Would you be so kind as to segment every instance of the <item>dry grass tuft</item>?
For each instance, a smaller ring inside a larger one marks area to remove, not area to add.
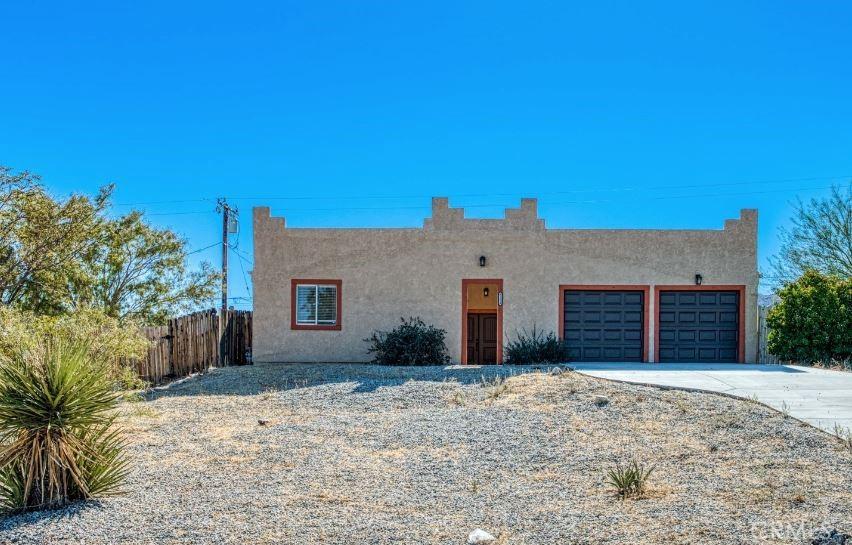
[[[162,414],[156,410],[149,405],[140,403],[131,405],[128,415],[133,417],[148,418],[159,418]]]
[[[459,389],[451,393],[448,397],[448,403],[454,406],[463,407],[467,405],[468,401],[467,396],[464,390]]]
[[[847,452],[852,455],[852,428],[844,428],[838,424],[835,424],[834,434],[839,437],[842,445]]]
[[[502,376],[496,376],[492,378],[481,378],[482,386],[486,391],[485,399],[488,400],[493,401],[497,399],[502,395],[510,391],[510,386],[508,380]]]

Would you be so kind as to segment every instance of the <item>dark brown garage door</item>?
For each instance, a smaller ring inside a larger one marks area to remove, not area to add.
[[[739,310],[739,293],[735,291],[661,291],[659,301],[659,362],[738,362]]]
[[[570,361],[643,361],[644,325],[644,291],[635,291],[564,290],[564,326],[563,337],[567,345]]]

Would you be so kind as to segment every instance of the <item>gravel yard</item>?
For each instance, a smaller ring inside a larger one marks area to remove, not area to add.
[[[388,368],[360,365],[261,365],[218,370],[154,392],[148,401],[124,404],[133,470],[125,495],[48,513],[25,514],[0,521],[0,543],[91,544],[144,543],[359,544],[424,543],[463,544],[473,528],[485,528],[505,544],[624,543],[805,543],[817,528],[828,526],[852,533],[852,453],[832,437],[755,403],[708,394],[696,394],[609,382],[569,372],[551,374],[528,368]],[[647,496],[621,502],[604,482],[606,468],[634,457],[655,466]],[[610,402],[599,407],[594,396],[606,396]],[[501,384],[496,375],[513,375]]]

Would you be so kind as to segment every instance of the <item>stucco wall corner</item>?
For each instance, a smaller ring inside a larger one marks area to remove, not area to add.
[[[757,209],[740,209],[740,217],[735,219],[726,219],[724,225],[725,230],[733,229],[734,230],[741,230],[745,229],[756,233],[757,228],[758,214]]]
[[[432,216],[424,221],[424,229],[430,230],[443,229],[450,229],[457,228],[464,223],[464,208],[449,208],[449,200],[447,197],[432,197]]]
[[[265,206],[253,207],[253,227],[255,232],[261,232],[271,227],[280,229],[281,230],[285,229],[285,218],[281,217],[272,217],[271,215],[270,208]]]
[[[255,228],[259,227],[264,221],[268,221],[271,215],[270,208],[265,206],[258,206],[253,208],[253,224]]]
[[[740,221],[748,223],[757,224],[758,216],[758,209],[745,208],[740,210]]]
[[[538,218],[537,205],[537,199],[533,198],[522,198],[520,208],[506,208],[504,212],[504,217],[511,227],[515,229],[532,230],[536,231],[545,229],[545,224],[543,219]]]

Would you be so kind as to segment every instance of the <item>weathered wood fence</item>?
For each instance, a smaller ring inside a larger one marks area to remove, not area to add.
[[[134,365],[139,376],[152,384],[160,384],[169,379],[182,377],[214,367],[251,364],[252,318],[251,311],[228,310],[223,317],[213,309],[170,319],[167,325],[143,328],[143,333],[150,343],[147,354],[142,358],[128,363]]]

